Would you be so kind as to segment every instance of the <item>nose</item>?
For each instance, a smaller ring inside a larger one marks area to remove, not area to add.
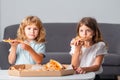
[[[83,34],[84,36],[87,35],[87,31],[83,31]]]
[[[30,32],[33,33],[34,31],[34,29],[31,29]]]

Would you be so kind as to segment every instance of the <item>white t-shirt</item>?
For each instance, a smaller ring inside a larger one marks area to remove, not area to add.
[[[82,54],[80,63],[80,67],[88,67],[92,65],[93,65],[95,59],[97,55],[103,55],[107,54],[107,51],[106,46],[104,42],[99,42],[95,44],[88,48],[86,48],[82,46],[81,51],[82,49]],[[72,45],[71,48],[70,54],[72,55],[74,53],[75,47],[76,46]],[[96,74],[100,74],[103,70],[102,67],[102,65],[98,71],[96,71]]]

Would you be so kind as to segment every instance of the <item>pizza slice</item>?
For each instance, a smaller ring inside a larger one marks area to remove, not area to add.
[[[11,41],[10,37],[9,39],[4,39],[3,42],[11,42]]]
[[[21,43],[24,42],[22,40],[12,39],[8,38],[10,39],[4,39],[3,42],[10,42],[8,43],[12,42],[16,42]]]
[[[63,69],[65,69],[65,68],[62,64],[55,60],[51,59],[50,60],[45,66],[46,70],[51,71],[59,71]]]

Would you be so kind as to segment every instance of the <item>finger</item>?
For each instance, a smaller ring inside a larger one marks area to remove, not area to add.
[[[87,73],[85,72],[87,71],[83,71],[83,74]]]
[[[82,74],[82,71],[80,70],[75,71],[78,73],[76,74]]]
[[[85,74],[85,71],[81,70],[80,69],[79,74]]]
[[[73,69],[76,70],[78,68],[72,65]]]
[[[78,42],[77,40],[76,45],[79,45],[79,41]]]

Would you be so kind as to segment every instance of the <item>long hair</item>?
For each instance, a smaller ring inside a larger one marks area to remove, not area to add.
[[[25,34],[25,30],[24,30],[26,26],[30,25],[34,25],[33,24],[39,28],[39,32],[37,38],[35,38],[35,41],[39,43],[41,42],[45,42],[46,32],[40,19],[36,16],[28,16],[24,18],[20,24],[20,25],[17,32],[17,39],[22,40],[23,41],[27,39],[26,35]]]
[[[88,27],[92,30],[93,30],[94,34],[93,39],[92,37],[93,43],[97,43],[98,42],[103,41],[103,38],[99,29],[99,27],[97,22],[95,18],[89,17],[85,17],[81,19],[77,26],[77,32],[76,37],[79,36],[79,28],[83,25],[87,26]]]

